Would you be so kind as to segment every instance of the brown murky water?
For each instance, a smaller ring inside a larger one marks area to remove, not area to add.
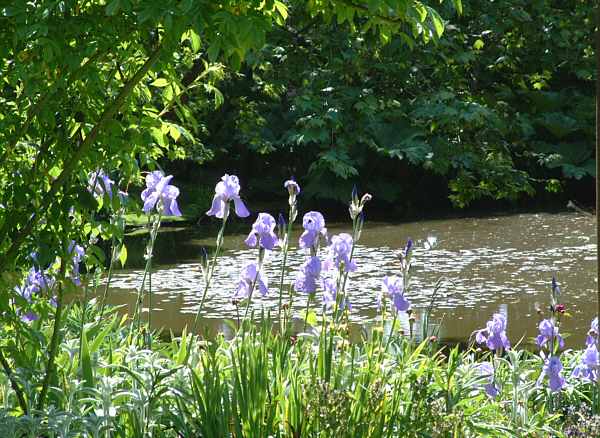
[[[493,313],[500,312],[506,315],[513,344],[522,338],[536,335],[539,317],[536,311],[537,304],[547,312],[552,274],[556,273],[562,288],[562,299],[570,315],[563,318],[562,331],[573,334],[567,341],[570,347],[579,348],[596,310],[596,293],[595,263],[596,257],[595,218],[572,213],[549,214],[541,213],[485,218],[449,219],[400,224],[372,223],[366,225],[355,254],[358,270],[350,275],[348,289],[353,306],[352,322],[367,327],[373,323],[377,314],[376,297],[383,276],[398,274],[397,256],[410,236],[416,243],[410,290],[407,295],[416,311],[418,326],[420,311],[429,305],[435,283],[441,278],[452,280],[440,292],[435,305],[434,319],[441,322],[440,337],[447,341],[465,341],[474,330],[483,327]],[[192,229],[164,230],[158,238],[155,270],[152,276],[153,304],[153,325],[177,332],[192,322],[199,302],[203,284],[197,257],[202,246],[214,247],[214,238],[200,239]],[[230,300],[242,266],[256,257],[256,251],[245,249],[243,242],[245,235],[227,235],[225,241],[225,251],[219,261],[204,310],[204,323],[214,330],[229,331],[223,319],[235,319],[236,311]],[[126,304],[131,315],[142,276],[142,269],[124,269],[116,272],[111,283],[110,303]],[[265,264],[271,292],[263,299],[257,293],[253,305],[255,309],[270,309],[276,314],[281,254],[273,251]],[[293,280],[294,273],[305,255],[292,247],[289,258],[288,282]],[[129,242],[130,258],[141,257],[143,240]],[[306,295],[297,295],[294,299],[294,311],[298,316],[306,307]],[[349,224],[328,225],[329,233],[349,232]],[[427,248],[425,243],[431,235],[438,240],[434,248]],[[294,243],[301,230],[295,229]],[[401,322],[407,327],[407,320],[404,314]]]

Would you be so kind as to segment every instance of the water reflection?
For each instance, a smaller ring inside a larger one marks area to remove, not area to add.
[[[399,275],[398,255],[409,236],[416,240],[410,298],[416,311],[416,326],[420,323],[419,309],[425,309],[430,301],[435,283],[441,278],[450,279],[438,293],[433,318],[441,322],[440,337],[450,341],[467,339],[474,330],[482,327],[494,312],[501,312],[507,317],[510,335],[513,344],[523,336],[534,336],[539,318],[535,307],[537,301],[544,308],[548,307],[551,275],[556,272],[562,287],[562,300],[571,316],[564,319],[563,329],[574,333],[567,343],[574,347],[581,343],[595,311],[595,259],[596,252],[594,218],[568,213],[555,214],[526,214],[500,217],[441,220],[395,225],[381,223],[367,225],[355,253],[359,271],[350,275],[348,289],[353,306],[352,323],[370,326],[376,318],[376,296],[383,275]],[[196,231],[188,229],[160,233],[156,271],[152,275],[154,322],[176,332],[191,324],[198,305],[203,286],[199,263],[195,259],[201,246],[211,247],[213,239],[199,238]],[[236,319],[236,309],[230,298],[242,265],[255,259],[255,251],[243,248],[243,234],[226,237],[225,251],[217,266],[204,313],[206,323],[213,330],[223,331],[223,318]],[[128,305],[131,313],[133,309],[135,292],[141,281],[141,269],[126,269],[115,273],[110,298],[112,303]],[[265,266],[270,282],[270,294],[263,299],[257,295],[253,305],[255,310],[276,313],[278,276],[281,260],[279,252],[271,252]],[[303,261],[304,255],[292,248],[289,258],[288,282]],[[294,310],[298,315],[306,305],[306,295],[295,295],[293,305]],[[350,230],[346,225],[328,225],[331,234]],[[130,254],[135,251],[136,240],[129,243]],[[401,324],[408,333],[408,321],[403,318]]]

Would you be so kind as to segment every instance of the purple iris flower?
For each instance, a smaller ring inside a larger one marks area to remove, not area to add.
[[[346,272],[354,272],[357,268],[356,263],[351,258],[353,243],[352,235],[345,233],[341,233],[332,237],[329,249],[330,253],[329,258],[325,264],[326,269],[330,269],[334,266],[339,269],[342,263]]]
[[[596,382],[598,378],[598,373],[600,369],[600,356],[596,344],[591,344],[585,349],[581,358],[581,363],[575,367],[572,373],[573,377],[581,379],[586,382]]]
[[[235,211],[238,217],[248,217],[250,214],[239,195],[240,187],[238,176],[225,174],[217,184],[215,188],[215,193],[210,210],[206,214],[210,216],[214,216],[221,219],[229,213],[229,202],[233,200],[235,207]]]
[[[54,284],[54,279],[48,276],[40,269],[32,266],[23,285],[15,287],[15,291],[30,303],[34,295],[38,295],[51,289]]]
[[[498,396],[500,392],[497,386],[494,381],[494,369],[493,365],[489,362],[481,362],[477,367],[477,371],[484,379],[485,383],[483,387],[485,391],[490,397],[494,398]]]
[[[253,248],[257,246],[257,245],[268,250],[273,250],[278,242],[278,239],[274,231],[276,226],[275,218],[267,213],[259,213],[257,218],[252,227],[252,229],[245,241],[246,245]]]
[[[489,349],[500,352],[503,348],[507,350],[510,349],[510,342],[506,335],[506,318],[501,314],[494,314],[491,321],[487,321],[486,328],[478,331],[476,335],[476,342],[480,344],[486,344]]]
[[[295,198],[301,191],[300,187],[296,181],[292,178],[292,179],[285,181],[284,186],[288,191],[290,196]]]
[[[303,216],[303,228],[305,230],[299,239],[299,247],[303,249],[308,248],[312,248],[316,246],[320,235],[325,237],[327,233],[327,229],[325,227],[325,221],[323,216],[321,213],[314,211],[310,211]]]
[[[309,294],[316,292],[317,286],[317,282],[319,278],[321,270],[321,262],[319,258],[315,256],[313,256],[303,263],[295,280],[294,289],[299,292],[303,292]]]
[[[180,192],[178,188],[169,184],[173,177],[172,175],[166,176],[160,171],[153,171],[146,176],[146,189],[141,193],[141,197],[144,202],[143,211],[147,214],[156,207],[158,209],[162,208],[162,214],[169,216],[182,216],[176,200]]]
[[[325,278],[322,280],[323,296],[323,303],[327,308],[331,308],[335,303],[337,291],[337,285],[334,279],[330,278]]]
[[[544,376],[548,377],[549,387],[552,392],[556,392],[561,390],[565,385],[565,379],[561,375],[562,370],[563,366],[558,356],[552,356],[545,360],[542,373],[538,381],[538,385],[540,383]]]
[[[236,292],[234,294],[234,299],[240,299],[249,298],[252,290],[253,284],[257,287],[260,293],[264,296],[268,293],[268,285],[266,277],[264,277],[258,268],[257,264],[253,262],[246,265],[243,269],[241,273]]]
[[[409,256],[413,246],[413,242],[412,239],[409,238],[406,245],[404,252],[404,256],[407,257]]]
[[[114,185],[114,181],[109,178],[102,169],[98,170],[98,171],[90,173],[88,179],[88,190],[93,193],[95,197],[103,197],[105,193],[112,199],[112,186]]]
[[[80,263],[83,259],[85,252],[84,248],[76,243],[75,241],[71,241],[67,251],[69,255],[72,255],[71,279],[75,285],[80,286],[81,284],[79,271],[79,267]]]
[[[411,304],[408,299],[406,299],[404,295],[403,282],[402,278],[395,276],[385,276],[382,282],[382,287],[378,299],[378,305],[380,306],[384,295],[386,294],[390,297],[397,312],[401,311],[405,311],[409,309]]]
[[[20,314],[20,318],[23,322],[27,323],[30,323],[39,319],[39,315],[32,311],[27,311],[27,312],[21,315]]]
[[[559,348],[562,348],[564,345],[564,340],[560,335],[558,329],[555,325],[553,321],[548,319],[545,319],[539,323],[539,330],[540,334],[537,336],[536,341],[537,345],[541,348],[551,343],[554,338],[558,341]]]
[[[598,319],[597,317],[592,320],[590,329],[588,332],[586,339],[586,345],[588,346],[597,344],[599,331],[598,333]]]

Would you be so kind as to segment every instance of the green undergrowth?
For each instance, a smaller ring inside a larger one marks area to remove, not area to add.
[[[244,437],[524,437],[561,436],[564,428],[596,427],[592,416],[581,422],[580,414],[590,407],[590,388],[582,384],[552,396],[537,380],[542,366],[540,357],[523,350],[510,351],[494,359],[478,350],[442,347],[433,341],[416,342],[385,324],[358,343],[348,343],[345,326],[326,323],[306,333],[273,330],[274,322],[264,315],[255,325],[246,320],[241,327],[231,327],[237,334],[230,340],[220,334],[210,340],[184,333],[179,337],[160,338],[142,328],[132,331],[128,320],[109,308],[101,318],[98,306],[68,306],[46,410],[34,410],[42,382],[45,347],[50,343],[50,325],[37,320],[40,336],[32,340],[13,332],[5,333],[31,353],[28,367],[17,367],[14,376],[24,389],[28,413],[23,413],[5,373],[0,375],[0,437]],[[491,399],[485,392],[486,377],[479,372],[479,363],[493,359],[496,367],[500,396]],[[565,375],[569,375],[577,357],[566,352]]]

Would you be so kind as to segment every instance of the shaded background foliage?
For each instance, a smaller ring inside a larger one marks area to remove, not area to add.
[[[210,182],[224,166],[239,173],[257,196],[267,200],[280,191],[280,181],[291,174],[304,181],[306,201],[345,200],[354,183],[375,194],[381,208],[395,207],[392,219],[426,210],[470,206],[490,208],[490,201],[508,200],[500,205],[526,205],[533,201],[563,206],[567,198],[587,203],[593,198],[593,88],[592,5],[588,2],[539,0],[464,1],[462,15],[450,4],[435,5],[448,26],[437,44],[416,44],[402,32],[391,35],[361,30],[342,13],[330,18],[315,17],[304,7],[291,2],[287,24],[268,33],[265,48],[252,54],[236,73],[225,68],[217,86],[220,92],[218,108],[196,101],[196,117],[204,121],[201,153],[194,157],[202,163],[203,177],[192,162],[176,162],[170,165],[186,174],[192,182]]]

